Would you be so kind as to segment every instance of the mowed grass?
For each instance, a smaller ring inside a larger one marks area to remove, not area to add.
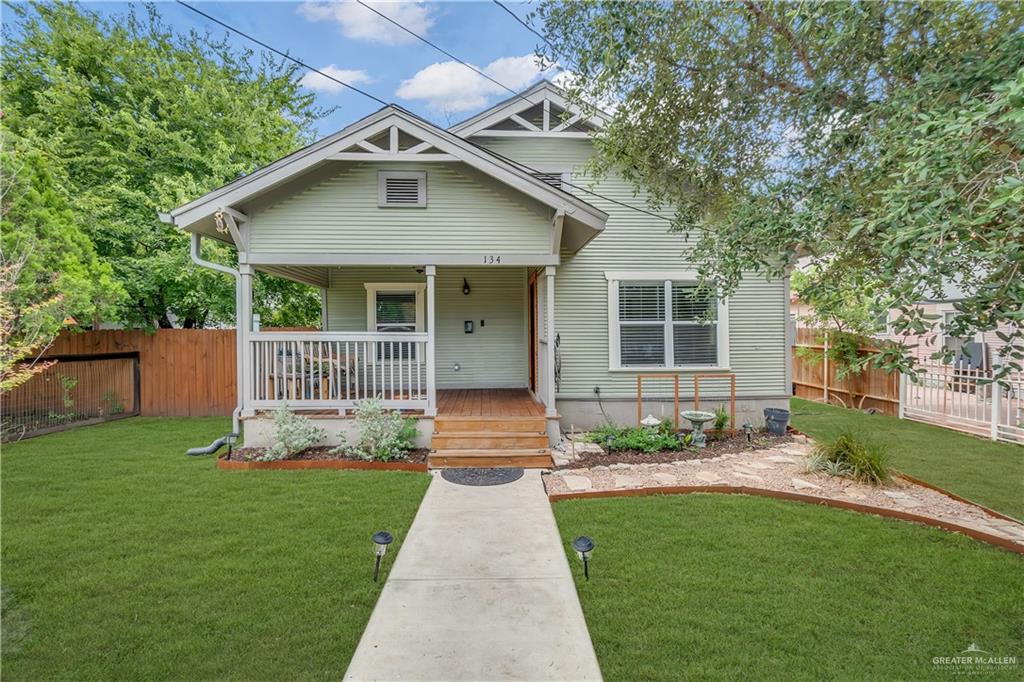
[[[918,422],[881,415],[874,415],[794,398],[791,402],[791,422],[794,427],[816,439],[831,439],[845,428],[870,435],[889,445],[893,466],[899,470],[968,499],[1019,519],[1024,519],[1024,446],[993,441]]]
[[[1024,656],[1021,627],[1024,617],[1024,558],[959,535],[894,520],[792,502],[734,495],[680,495],[637,498],[611,498],[557,502],[554,509],[600,664],[606,680],[887,680],[950,679],[951,673],[932,664],[933,656],[956,656],[974,643],[994,656]],[[580,563],[569,547],[572,537],[588,533],[595,541],[590,582],[584,582]],[[1019,665],[995,671],[984,679],[1021,679]]]
[[[397,536],[384,568],[390,566],[430,480],[417,473],[303,471],[221,472],[212,457],[190,458],[182,454],[187,447],[206,443],[230,429],[227,419],[131,419],[42,437],[2,448],[2,581],[4,608],[3,680],[104,679],[227,679],[250,680],[341,679],[384,581],[372,583],[372,533],[386,528]]]

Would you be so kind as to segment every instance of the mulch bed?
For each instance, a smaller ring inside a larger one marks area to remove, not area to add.
[[[575,469],[590,468],[596,466],[618,464],[668,463],[673,462],[700,459],[711,459],[726,454],[733,454],[773,448],[793,441],[792,435],[772,436],[763,432],[755,434],[752,448],[747,442],[745,434],[741,432],[733,436],[715,437],[709,436],[706,447],[702,449],[690,447],[680,450],[662,451],[653,453],[617,450],[599,455],[595,454],[585,454],[575,461],[555,468],[560,469]]]
[[[366,460],[341,454],[332,453],[333,446],[319,446],[309,448],[283,461],[332,461],[365,462]],[[231,456],[231,461],[247,462],[256,461],[251,459],[262,452],[261,448],[242,448],[234,450]],[[421,464],[425,464],[430,451],[424,447],[410,451],[405,459],[392,461]]]

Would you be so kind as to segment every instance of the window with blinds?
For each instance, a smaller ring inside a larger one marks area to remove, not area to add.
[[[378,171],[379,207],[426,207],[426,172],[414,171]]]
[[[385,291],[379,290],[374,293],[374,316],[373,327],[376,331],[384,333],[412,333],[417,330],[418,310],[417,292],[413,291]],[[401,354],[401,359],[408,359],[410,351],[415,356],[412,344],[395,344],[384,342],[378,344],[377,359],[390,359]]]
[[[718,360],[717,300],[713,295],[700,291],[693,283],[660,281],[627,281],[618,283],[617,328],[619,352],[619,367],[666,367],[717,366]]]

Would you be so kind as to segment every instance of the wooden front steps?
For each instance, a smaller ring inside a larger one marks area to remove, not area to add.
[[[428,465],[432,468],[463,467],[503,467],[548,468],[552,466],[544,417],[528,416],[495,417],[489,416],[440,416],[435,419],[434,433],[432,437],[432,450],[428,458]]]

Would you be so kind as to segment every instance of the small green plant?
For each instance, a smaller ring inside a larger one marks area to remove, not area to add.
[[[728,427],[731,420],[730,414],[724,405],[720,405],[715,409],[714,429],[719,432],[723,431]]]
[[[125,409],[124,405],[117,397],[117,396],[113,390],[107,390],[102,394],[101,399],[107,406],[106,412],[111,415],[124,413]]]
[[[674,427],[670,421],[665,421],[655,428],[641,427],[631,427],[621,428],[610,424],[602,425],[590,433],[588,440],[598,444],[610,451],[638,451],[648,453],[663,451],[678,451],[684,446],[674,431]]]
[[[62,400],[64,407],[69,408],[74,407],[74,401],[71,395],[71,391],[76,387],[79,382],[78,378],[66,376],[67,375],[59,375],[59,379],[62,387]]]
[[[364,459],[386,462],[398,459],[405,459],[414,446],[414,441],[417,435],[417,421],[412,418],[403,418],[398,410],[386,410],[379,400],[362,400],[357,406],[355,412],[359,442],[351,446],[343,443],[332,452],[350,454]]]
[[[282,404],[274,413],[274,442],[253,459],[260,461],[276,461],[286,459],[319,443],[325,436],[325,430],[316,426],[308,419],[289,410],[286,402]]]
[[[879,484],[890,480],[889,457],[887,448],[882,444],[851,431],[843,431],[833,440],[818,444],[814,449],[808,468],[814,471],[819,471],[832,476],[848,477],[868,484]]]

